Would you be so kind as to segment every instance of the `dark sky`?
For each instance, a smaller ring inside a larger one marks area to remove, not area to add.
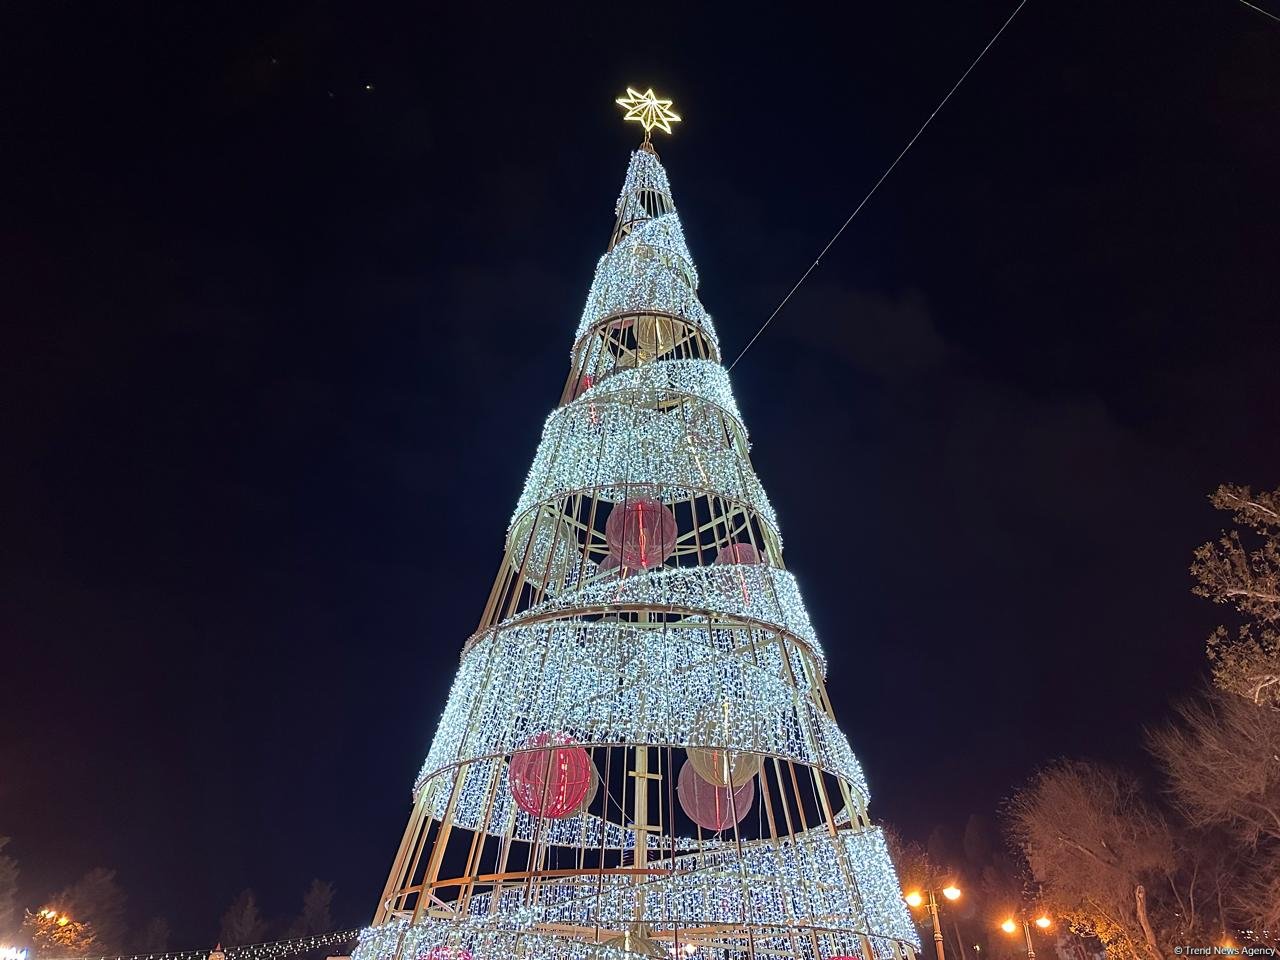
[[[0,284],[4,314],[3,724],[0,728],[0,835],[11,835],[31,905],[95,865],[118,867],[135,918],[169,916],[177,945],[204,944],[234,893],[253,885],[270,915],[291,912],[312,875],[338,883],[340,920],[367,920],[409,811],[408,798],[464,640],[477,622],[541,424],[563,386],[570,343],[637,130],[622,125],[612,99],[630,82],[670,91],[687,121],[659,145],[727,354],[733,357],[1010,11],[1013,0],[740,6],[419,4],[30,3],[9,9],[4,51]],[[1189,553],[1221,526],[1204,497],[1221,480],[1279,486],[1280,26],[1232,0],[1031,2],[732,376],[795,570],[830,657],[832,701],[871,778],[873,813],[918,836],[995,808],[1038,763],[1063,754],[1142,764],[1140,731],[1202,679],[1203,639],[1219,612],[1189,594]]]

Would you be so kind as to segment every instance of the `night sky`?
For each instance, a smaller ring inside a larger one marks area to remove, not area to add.
[[[33,3],[9,11],[4,54],[0,279],[4,317],[3,723],[0,727],[0,835],[11,835],[31,906],[98,864],[118,868],[134,920],[168,916],[177,946],[204,945],[234,894],[252,885],[270,916],[293,912],[311,876],[336,881],[339,921],[367,921],[409,812],[409,789],[501,557],[506,523],[567,368],[568,350],[637,132],[612,103],[629,83],[671,94],[686,122],[658,144],[727,355],[733,358],[1011,10],[1012,0],[832,7],[635,5],[432,5]],[[831,700],[871,779],[873,813],[917,837],[989,813],[1040,763],[1067,754],[1142,766],[1141,730],[1204,678],[1203,640],[1222,612],[1190,594],[1190,551],[1222,526],[1205,497],[1221,481],[1279,486],[1280,25],[1231,0],[1030,2],[733,375],[759,469],[830,662]]]

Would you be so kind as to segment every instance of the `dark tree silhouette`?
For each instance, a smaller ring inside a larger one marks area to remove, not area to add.
[[[22,924],[22,912],[17,899],[17,888],[19,872],[17,861],[10,856],[0,855],[0,937],[10,942],[15,941]],[[11,840],[7,837],[0,837],[0,852]]]
[[[333,884],[327,881],[313,879],[304,895],[300,912],[289,928],[289,937],[301,937],[328,932],[334,928],[330,910],[335,893]]]
[[[106,953],[122,950],[125,943],[126,927],[125,914],[127,897],[116,880],[116,871],[99,866],[85,874],[80,880],[63,890],[53,898],[53,907],[78,921],[89,924],[97,934],[95,948]]]
[[[266,925],[259,910],[254,892],[249,888],[239,894],[223,915],[221,929],[221,942],[224,947],[239,946],[260,942],[265,934]]]
[[[162,917],[156,916],[149,919],[142,929],[135,944],[135,950],[139,953],[165,953],[169,948],[171,929],[167,920]]]

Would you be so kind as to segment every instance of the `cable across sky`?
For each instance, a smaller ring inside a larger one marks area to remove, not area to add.
[[[929,125],[1025,5],[1028,0],[1021,0],[1013,11],[962,74],[845,221],[822,249],[815,260],[790,290],[728,367],[730,371],[756,341],[808,277],[819,265],[823,257],[836,242],[845,230],[924,132]]]

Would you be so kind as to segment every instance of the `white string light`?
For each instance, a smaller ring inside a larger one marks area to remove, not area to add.
[[[362,932],[358,928],[284,940],[224,948],[221,952],[227,960],[275,960],[338,944],[355,942]],[[186,951],[110,956],[53,958],[53,960],[206,960],[213,951],[205,950],[190,950]]]

